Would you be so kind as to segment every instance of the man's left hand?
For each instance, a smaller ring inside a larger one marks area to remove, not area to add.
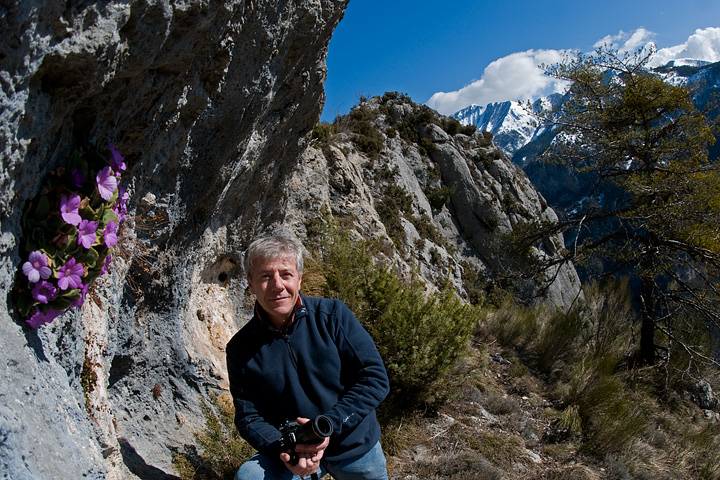
[[[297,465],[289,465],[290,455],[286,453],[281,453],[281,459],[289,470],[294,474],[303,477],[311,475],[317,471],[325,450],[329,444],[329,437],[326,437],[322,442],[314,444],[299,444],[294,447],[299,457]],[[301,425],[307,423],[310,419],[301,417],[296,420]]]

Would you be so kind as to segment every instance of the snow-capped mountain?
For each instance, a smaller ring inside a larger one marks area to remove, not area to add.
[[[516,155],[520,150],[532,143],[539,141],[547,146],[547,133],[544,127],[540,125],[524,103],[507,101],[488,104],[484,106],[471,105],[451,115],[465,125],[475,124],[479,130],[491,132],[496,145],[523,168],[534,159],[527,155],[520,157]],[[662,75],[669,83],[684,85],[701,85],[697,95],[698,104],[706,104],[711,92],[720,90],[720,62],[712,63],[700,60],[685,59],[670,62],[664,66],[655,68],[655,71]],[[547,107],[563,101],[562,94],[554,94],[537,100],[531,107],[534,111],[542,101]],[[538,150],[536,147],[529,150]]]
[[[575,172],[545,164],[538,160],[553,140],[557,133],[540,125],[526,104],[509,101],[489,104],[485,106],[472,105],[452,115],[465,125],[474,124],[480,130],[492,132],[494,143],[515,163],[522,168],[539,191],[555,209],[569,211],[582,199],[588,186]],[[708,104],[714,94],[720,92],[720,62],[710,63],[703,61],[686,59],[681,61],[673,61],[663,66],[654,68],[654,71],[663,76],[666,81],[675,85],[686,85],[695,91],[696,104],[701,108]],[[541,101],[548,108],[564,100],[563,95],[555,94],[539,99],[529,108],[537,109]],[[709,158],[716,159],[720,156],[720,140],[711,148]],[[720,116],[720,109],[716,109],[708,114],[711,118]]]
[[[491,132],[496,145],[511,158],[516,150],[533,140],[539,127],[538,123],[532,115],[526,111],[528,107],[518,102],[504,102],[492,103],[485,106],[472,105],[452,115],[464,125],[476,125],[479,130]]]

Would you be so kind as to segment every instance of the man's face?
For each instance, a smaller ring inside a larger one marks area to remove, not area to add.
[[[253,265],[253,275],[248,279],[250,290],[256,297],[261,307],[266,311],[275,327],[281,328],[285,325],[285,321],[291,316],[298,298],[301,285],[302,277],[298,272],[294,256],[283,256],[272,259],[266,259],[260,258],[256,259]]]

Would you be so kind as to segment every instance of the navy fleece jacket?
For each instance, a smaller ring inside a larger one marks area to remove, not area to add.
[[[334,430],[323,459],[334,461],[360,456],[374,446],[380,438],[380,431],[374,411],[389,392],[389,384],[385,368],[371,337],[345,305],[337,300],[301,296],[302,305],[297,308],[294,321],[285,332],[280,332],[270,328],[255,315],[228,343],[226,351],[230,385],[236,411],[235,422],[241,436],[260,453],[278,454],[279,427],[287,420],[294,420],[298,417],[313,418],[320,414],[326,415],[332,422]]]

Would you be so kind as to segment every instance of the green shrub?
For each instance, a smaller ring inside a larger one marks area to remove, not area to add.
[[[359,150],[365,153],[371,158],[376,158],[379,153],[384,147],[384,138],[381,132],[371,123],[377,118],[378,113],[362,105],[353,109],[348,115],[339,121],[343,126],[347,126],[355,135],[353,139]]]
[[[488,280],[487,278],[481,276],[479,272],[469,263],[466,261],[461,262],[461,270],[463,286],[467,294],[469,302],[474,305],[482,305],[484,302]]]
[[[405,233],[401,219],[402,215],[410,212],[412,205],[412,196],[402,187],[395,184],[391,184],[383,188],[382,200],[376,204],[376,209],[381,220],[385,226],[388,234],[393,240],[398,248],[402,248],[405,238]]]
[[[472,136],[477,130],[477,126],[473,124],[469,124],[471,125],[465,125],[460,128],[460,133],[468,136]]]
[[[518,348],[522,348],[529,344],[536,336],[540,329],[540,325],[538,321],[538,316],[539,308],[533,309],[515,303],[511,297],[506,296],[497,310],[487,315],[484,325],[487,329],[498,341],[503,346]]]
[[[421,217],[410,216],[408,219],[415,227],[422,240],[426,239],[437,245],[441,245],[443,241],[442,237],[438,231],[432,223],[432,221],[426,214]]]
[[[487,147],[491,145],[492,145],[492,141],[493,137],[492,133],[487,131],[483,131],[481,137],[479,137],[478,141],[478,145],[482,147]]]
[[[321,121],[316,126],[312,132],[312,138],[318,140],[320,143],[325,144],[329,143],[333,135],[336,133],[334,125],[327,122]]]
[[[476,324],[479,320],[479,310],[463,304],[448,285],[437,293],[426,292],[423,283],[404,284],[397,275],[386,269],[376,273],[368,293],[373,307],[365,321],[386,363],[393,390],[394,401],[405,404],[410,408],[443,399],[441,394],[445,376],[460,358],[464,356]]]
[[[488,154],[484,150],[480,150],[473,158],[474,163],[478,166],[478,164],[483,166],[485,170],[489,169],[492,163],[492,160]]]
[[[437,147],[433,141],[426,137],[421,137],[418,142],[418,146],[419,152],[423,155],[427,155],[436,150]]]
[[[452,136],[453,136],[459,133],[462,127],[461,123],[457,119],[449,117],[445,117],[441,122],[441,126],[445,132]]]
[[[182,480],[195,480],[216,479],[229,480],[233,479],[239,467],[255,453],[254,449],[241,438],[234,424],[234,407],[231,400],[227,396],[211,395],[211,405],[203,401],[201,409],[206,421],[206,427],[201,431],[193,434],[200,447],[200,459],[194,458],[187,454],[175,454],[173,461]]]
[[[428,291],[422,281],[407,282],[389,268],[375,265],[371,257],[378,247],[366,241],[351,241],[347,235],[335,233],[331,230],[321,248],[326,267],[327,295],[340,298],[349,306],[373,337],[386,365],[391,383],[391,396],[386,402],[386,408],[399,412],[442,400],[444,377],[465,354],[480,315],[479,309],[462,303],[448,283],[439,291]]]
[[[435,119],[431,110],[426,105],[415,108],[412,114],[405,116],[398,126],[398,131],[401,137],[408,142],[419,144],[420,140],[419,130],[424,126],[430,123],[434,123]]]
[[[649,409],[644,405],[647,401],[640,391],[631,391],[627,389],[620,375],[612,373],[616,363],[603,357],[576,368],[567,401],[571,404],[578,406],[578,411],[582,420],[585,439],[581,450],[595,455],[601,458],[605,455],[624,451],[644,432],[648,421],[647,416]]]
[[[443,185],[439,187],[431,190],[425,193],[430,204],[433,209],[439,209],[443,206],[449,204],[452,196],[456,190],[455,186]]]

